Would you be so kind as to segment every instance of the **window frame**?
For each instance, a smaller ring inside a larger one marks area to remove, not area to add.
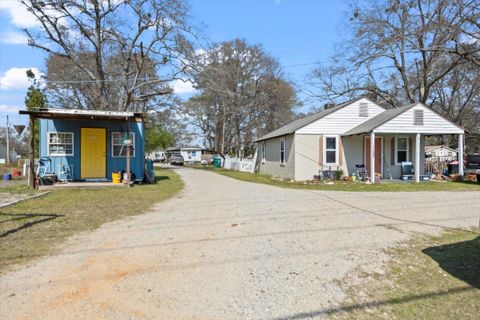
[[[128,156],[119,155],[115,155],[114,151],[114,147],[119,145],[123,146],[123,142],[122,144],[114,144],[114,134],[119,134],[121,135],[125,133],[123,132],[118,132],[120,131],[113,132],[112,130],[111,135],[111,157],[114,158],[125,158]],[[135,138],[135,132],[129,132],[129,134],[132,134],[132,140],[133,152],[134,153],[130,154],[130,158],[134,158],[135,156],[136,151]]]
[[[49,131],[48,133],[47,131],[47,155],[50,157],[62,157],[60,156],[70,157],[75,155],[74,144],[74,132],[62,132],[52,131],[54,132]],[[52,143],[50,142],[50,138],[52,134],[57,134],[55,135],[62,134],[67,134],[71,135],[71,141],[72,150],[71,154],[67,153],[57,154],[51,154],[50,150],[50,146],[53,145],[70,145],[70,143]]]
[[[286,165],[287,161],[286,156],[286,140],[284,136],[280,141],[280,154],[279,152],[280,160],[280,165],[282,166]],[[282,159],[282,153],[283,151],[283,162]],[[282,151],[282,146],[283,146],[283,150]]]
[[[411,159],[409,149],[410,140],[408,136],[396,136],[395,139],[395,164],[397,165],[401,165],[401,162],[398,161],[398,152],[401,151],[405,151],[406,153],[406,158],[405,162],[410,162],[410,157]],[[404,150],[399,150],[398,147],[398,140],[400,139],[405,139],[406,141],[406,149]]]
[[[323,157],[324,161],[323,161],[325,166],[338,166],[339,164],[339,136],[337,135],[325,135],[323,139]],[[327,149],[327,138],[335,138],[335,149]],[[335,162],[328,162],[327,159],[327,151],[335,151]]]
[[[264,164],[265,164],[266,160],[266,141],[263,141],[261,147],[261,163]]]

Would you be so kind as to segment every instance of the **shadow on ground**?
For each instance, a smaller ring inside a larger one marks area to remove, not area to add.
[[[480,289],[480,236],[472,240],[448,244],[427,248],[422,250],[423,253],[429,256],[438,263],[440,267],[454,277],[465,282],[475,288]]]
[[[43,223],[57,218],[64,217],[64,215],[52,214],[33,213],[23,214],[14,214],[4,213],[0,212],[0,217],[7,217],[7,219],[0,222],[0,224],[10,222],[23,220],[27,220],[26,222],[20,225],[7,230],[0,230],[0,238],[3,238],[14,233],[41,223]],[[38,218],[41,219],[34,220]]]

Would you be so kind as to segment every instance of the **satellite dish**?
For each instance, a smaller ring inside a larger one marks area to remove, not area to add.
[[[12,126],[14,127],[18,135],[21,135],[25,128],[25,125],[16,125]]]

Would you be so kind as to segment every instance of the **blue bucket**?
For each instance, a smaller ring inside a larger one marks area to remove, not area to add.
[[[3,180],[6,181],[12,180],[12,175],[9,173],[3,175]]]

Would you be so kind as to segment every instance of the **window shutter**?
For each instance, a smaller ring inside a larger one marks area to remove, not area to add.
[[[408,161],[412,161],[413,157],[413,152],[412,154],[413,148],[413,140],[410,136],[409,139],[409,153],[407,159]]]
[[[391,156],[390,162],[393,167],[395,164],[395,137],[392,137],[391,140],[391,151],[390,158]]]
[[[323,135],[320,135],[319,140],[319,164],[322,165],[323,165]]]
[[[343,146],[342,139],[339,135],[338,140],[338,148],[337,153],[338,151],[338,156],[339,166],[342,166],[343,164]]]

